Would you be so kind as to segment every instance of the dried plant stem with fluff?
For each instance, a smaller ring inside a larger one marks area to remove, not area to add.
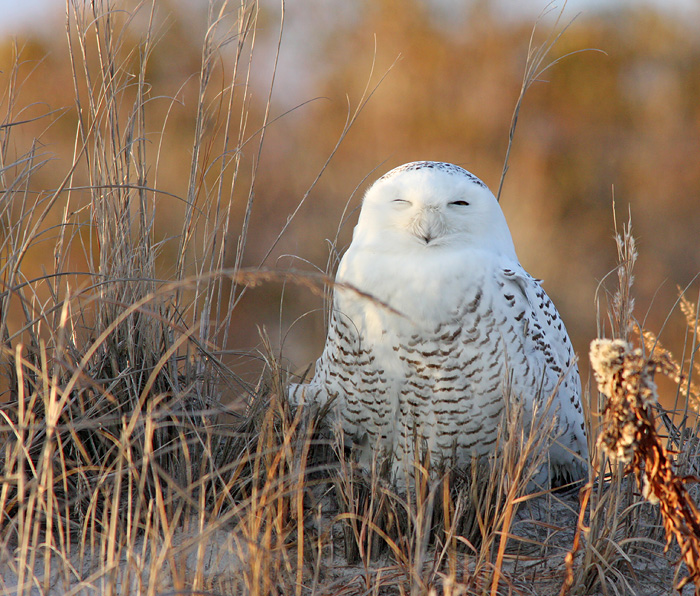
[[[630,567],[631,555],[639,533],[636,500],[632,494],[630,483],[624,481],[622,470],[617,466],[612,468],[609,480],[605,478],[605,471],[609,468],[602,450],[590,449],[594,454],[592,460],[594,472],[580,494],[579,520],[572,548],[565,558],[567,573],[560,592],[561,596],[570,592],[578,596],[589,594],[599,585],[605,594],[609,585],[616,593],[621,585],[626,593],[635,593],[628,578],[621,569]],[[634,325],[634,300],[632,292],[637,251],[632,229],[631,212],[626,223],[619,226],[613,197],[612,209],[618,265],[606,278],[616,272],[617,286],[614,292],[607,291],[602,282],[596,294],[597,326],[597,337],[610,336],[627,340]],[[588,431],[591,437],[597,436],[598,419],[605,406],[605,396],[598,393],[596,403],[591,402],[589,412]],[[574,564],[578,550],[582,550],[579,564],[575,571]],[[602,295],[606,298],[607,308],[602,308]],[[581,541],[581,533],[585,533],[585,541]]]
[[[647,350],[666,360],[672,368],[671,378],[677,385],[680,395],[688,400],[690,407],[696,411],[700,411],[700,388],[692,379],[693,372],[700,373],[700,362],[691,358],[688,373],[684,372],[682,366],[669,350],[662,345],[657,335],[648,330],[639,328],[638,332],[642,339]],[[684,290],[679,287],[679,306],[685,318],[689,333],[695,338],[700,337],[700,326],[698,322],[698,304],[694,304],[683,295]]]
[[[697,411],[700,410],[700,389],[695,382],[692,381],[692,370],[688,373],[683,372],[682,368],[678,361],[673,357],[673,354],[662,345],[656,334],[648,330],[638,330],[641,337],[647,350],[657,358],[661,358],[669,364],[670,368],[668,374],[678,388],[680,395],[688,400],[692,408]]]
[[[618,278],[618,288],[612,299],[612,304],[609,310],[610,323],[613,337],[627,340],[633,327],[634,298],[632,296],[632,289],[634,282],[634,269],[638,256],[635,239],[632,233],[632,220],[630,212],[626,226],[622,222],[622,230],[616,232],[615,238],[618,260],[617,274]],[[618,230],[618,226],[614,200],[613,201],[613,220],[615,229]],[[598,338],[602,335],[599,329]]]
[[[692,581],[695,585],[695,594],[700,594],[700,512],[691,498],[685,485],[687,481],[700,481],[694,477],[678,477],[672,469],[672,459],[657,433],[652,406],[659,400],[654,376],[657,371],[674,376],[673,368],[664,357],[646,358],[640,349],[634,349],[624,340],[596,339],[591,344],[590,359],[599,390],[608,398],[603,411],[603,426],[597,442],[612,462],[626,464],[628,472],[634,472],[644,497],[650,502],[660,506],[667,542],[667,551],[675,537],[681,551],[681,557],[688,567],[688,575],[675,586],[679,590]]]

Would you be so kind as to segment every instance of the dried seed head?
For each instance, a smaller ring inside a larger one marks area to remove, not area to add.
[[[612,461],[627,464],[631,462],[646,424],[646,408],[657,401],[657,389],[653,378],[657,365],[654,361],[646,359],[640,349],[633,349],[629,343],[622,340],[596,339],[591,343],[590,356],[592,366],[599,390],[608,397],[603,413],[604,423],[598,443]]]
[[[615,374],[622,369],[625,355],[630,349],[630,345],[623,340],[617,339],[613,340],[607,339],[596,339],[591,342],[590,353],[590,359],[595,377],[600,391],[609,397],[612,392],[611,383]]]

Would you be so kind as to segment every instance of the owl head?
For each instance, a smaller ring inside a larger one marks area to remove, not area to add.
[[[390,171],[375,182],[369,189],[364,197],[358,223],[353,236],[353,243],[382,246],[392,246],[392,250],[421,251],[439,251],[445,248],[478,248],[516,258],[511,235],[502,211],[494,195],[480,179],[459,166],[441,162],[420,161],[405,164]]]

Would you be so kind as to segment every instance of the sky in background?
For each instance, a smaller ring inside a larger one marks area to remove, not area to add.
[[[0,0],[0,34],[10,34],[31,28],[55,27],[57,23],[62,21],[66,3],[61,0]],[[645,4],[659,7],[682,18],[700,15],[699,3],[694,0],[568,0],[566,14],[573,14],[615,7]],[[502,8],[506,14],[521,14],[527,18],[536,17],[547,4],[546,0],[494,0],[494,4]],[[431,0],[446,10],[456,3],[462,4],[464,0]],[[191,2],[206,5],[206,0],[191,0]],[[333,9],[334,1],[329,1],[329,10]],[[552,5],[561,5],[560,1]],[[299,3],[305,0],[294,0]]]
[[[619,7],[646,5],[657,7],[673,14],[677,14],[681,17],[698,13],[698,2],[694,0],[567,0],[566,13],[586,12]],[[501,6],[509,11],[521,12],[529,17],[537,15],[547,4],[547,0],[494,0],[494,3]],[[561,6],[562,2],[551,2],[554,7]],[[448,3],[454,0],[441,0]]]
[[[35,27],[41,28],[51,23],[55,24],[57,19],[61,19],[65,8],[65,3],[58,0],[0,0],[0,34],[11,34]]]

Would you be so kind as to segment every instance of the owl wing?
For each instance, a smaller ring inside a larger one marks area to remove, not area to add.
[[[330,318],[328,330],[323,352],[316,362],[314,374],[311,380],[304,384],[290,384],[289,389],[289,400],[291,405],[297,406],[301,404],[323,406],[337,398],[343,381],[349,381],[353,371],[357,365],[353,357],[356,351],[355,346],[357,339],[346,319],[337,311],[338,303],[338,296],[334,294],[333,307]]]
[[[524,321],[522,328],[522,343],[528,361],[536,364],[535,368],[543,380],[544,398],[548,398],[551,391],[556,391],[553,406],[558,417],[557,441],[550,451],[551,465],[554,475],[560,475],[559,483],[582,478],[585,473],[588,451],[583,411],[581,403],[581,383],[575,354],[565,326],[556,308],[542,287],[540,281],[535,279],[519,265],[508,264],[500,268],[500,280],[503,284],[504,297],[516,313],[515,318]],[[514,386],[518,386],[517,368],[514,373]]]

